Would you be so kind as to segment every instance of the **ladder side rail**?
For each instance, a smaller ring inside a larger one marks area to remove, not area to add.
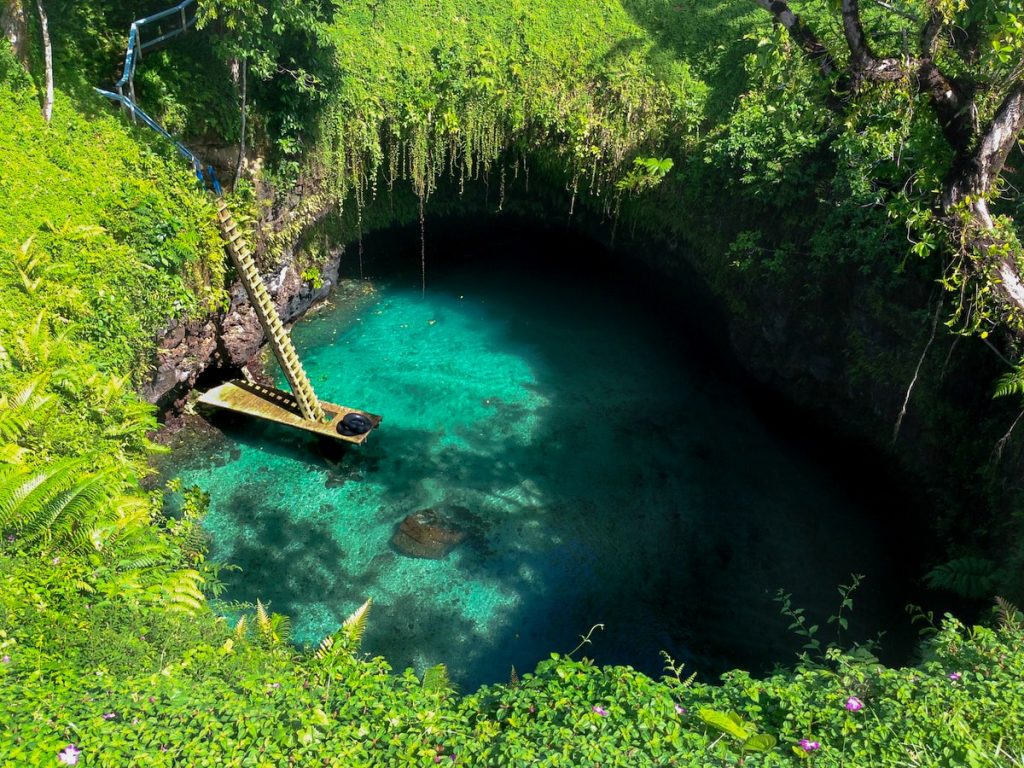
[[[228,231],[237,228],[223,201],[219,201],[218,205],[222,234],[226,241],[227,249],[252,306],[271,347],[283,370],[293,393],[305,418],[317,421],[323,420],[325,415],[322,408],[274,305],[268,291],[259,274],[251,255],[240,237],[231,239]]]
[[[258,290],[253,284],[253,280],[246,274],[245,263],[238,257],[233,248],[229,249],[233,262],[240,275],[241,280],[269,344],[283,371],[304,418],[313,421],[321,421],[324,417],[323,411],[307,377],[299,362],[293,346],[272,304],[266,305],[257,298]]]
[[[125,63],[121,77],[115,84],[115,88],[122,89],[133,77],[138,58],[140,58],[144,49],[177,35],[185,32],[196,23],[196,15],[186,16],[186,10],[195,4],[197,0],[184,0],[174,6],[146,17],[135,20],[130,27],[129,38],[125,58]],[[182,26],[156,38],[145,42],[141,42],[141,27],[169,17],[176,14],[180,15]]]

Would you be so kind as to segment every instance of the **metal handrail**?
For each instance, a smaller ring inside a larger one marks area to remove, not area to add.
[[[136,20],[131,24],[128,43],[122,75],[115,85],[116,90],[123,95],[123,87],[132,82],[135,70],[137,59],[146,48],[185,32],[197,22],[194,12],[190,17],[186,12],[188,8],[195,5],[196,0],[183,0],[177,5],[146,17]],[[169,17],[179,13],[181,22],[181,27],[146,42],[140,42],[141,38],[140,29],[144,26]]]
[[[195,4],[197,0],[184,0],[177,5],[133,22],[130,29],[124,69],[121,77],[115,84],[116,93],[95,87],[96,92],[108,99],[118,102],[130,115],[133,121],[140,120],[147,126],[172,143],[181,155],[189,161],[200,183],[204,188],[210,187],[218,197],[222,194],[221,186],[212,166],[204,164],[200,158],[137,105],[134,100],[133,78],[136,65],[136,57],[146,48],[185,32],[195,24],[196,17],[187,15],[186,10]],[[140,44],[140,28],[146,25],[174,15],[180,13],[181,27]],[[130,96],[124,93],[125,84],[129,85]]]

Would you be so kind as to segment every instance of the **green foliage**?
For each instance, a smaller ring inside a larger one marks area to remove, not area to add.
[[[1024,367],[1017,366],[997,379],[993,396],[997,398],[1024,394]]]
[[[443,695],[454,691],[455,687],[449,676],[447,666],[443,663],[428,668],[424,671],[423,676],[422,683],[424,690],[434,694]]]
[[[992,597],[999,582],[996,564],[986,557],[966,556],[951,560],[932,569],[926,576],[926,581],[930,587],[948,590],[962,596],[975,599]]]
[[[194,316],[223,302],[223,254],[210,203],[197,190],[193,179],[176,158],[159,155],[133,137],[119,117],[85,117],[61,94],[50,127],[43,124],[33,89],[11,71],[0,84],[0,192],[6,202],[0,209],[0,387],[5,416],[21,423],[19,437],[3,436],[3,455],[43,463],[55,456],[96,455],[100,463],[120,458],[138,462],[149,448],[146,433],[156,427],[152,409],[139,402],[133,390],[152,351],[153,335],[171,319]],[[0,48],[0,59],[16,68],[6,41]],[[18,398],[30,388],[33,397],[18,405]],[[33,410],[33,424],[26,423],[26,410]]]
[[[541,144],[557,158],[574,191],[583,187],[601,195],[632,169],[628,190],[639,191],[656,183],[672,166],[652,158],[633,159],[654,147],[668,128],[690,134],[701,118],[702,97],[698,82],[683,63],[674,69],[670,80],[653,63],[656,47],[618,2],[558,2],[542,0],[521,6],[490,0],[461,3],[443,0],[424,7],[414,3],[387,2],[368,8],[359,2],[338,7],[327,31],[334,51],[334,73],[327,83],[327,98],[320,135],[321,162],[333,175],[333,193],[341,200],[352,194],[358,206],[375,195],[378,184],[407,179],[420,197],[430,196],[442,176],[449,175],[461,185],[486,176],[499,162],[518,175],[519,159]]]

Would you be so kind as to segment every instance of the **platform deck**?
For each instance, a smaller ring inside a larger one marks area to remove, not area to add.
[[[298,403],[291,393],[245,381],[232,381],[209,390],[199,398],[199,403],[247,415],[303,430],[328,438],[352,444],[361,444],[366,441],[371,431],[361,435],[345,435],[338,432],[337,428],[343,417],[352,412],[363,414],[371,420],[375,429],[383,417],[359,410],[320,401],[322,408],[330,421],[316,422],[303,418]]]

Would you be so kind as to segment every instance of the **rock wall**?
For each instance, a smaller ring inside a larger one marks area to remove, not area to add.
[[[251,363],[257,356],[265,340],[262,329],[241,284],[236,281],[231,287],[229,309],[224,313],[195,321],[173,321],[158,336],[150,375],[141,388],[142,397],[163,409],[171,409],[193,388],[203,373],[220,370],[225,377],[237,375],[239,369]],[[274,271],[262,275],[283,321],[289,323],[300,317],[314,305],[328,296],[337,281],[343,248],[333,248],[327,261],[320,269],[322,284],[318,289],[302,278],[296,265],[297,243],[281,259]]]

